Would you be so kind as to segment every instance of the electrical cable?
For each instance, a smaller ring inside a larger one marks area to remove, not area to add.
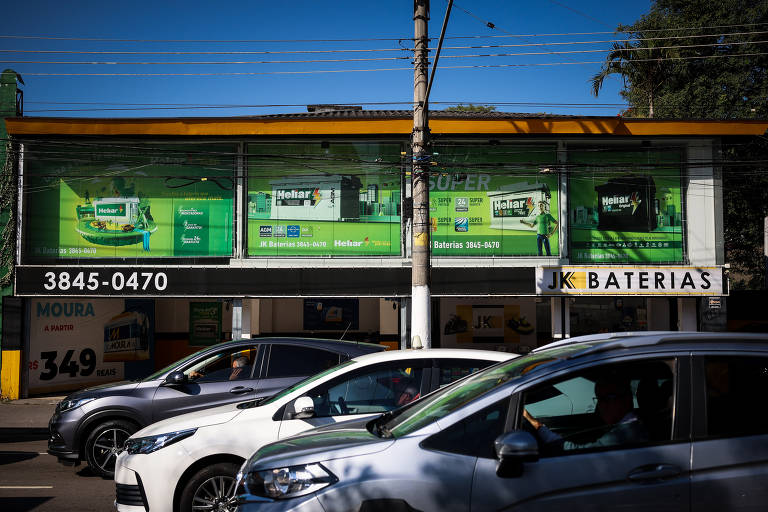
[[[275,61],[172,61],[152,62],[130,61],[41,61],[0,60],[0,64],[44,64],[67,65],[240,65],[273,64],[326,63],[367,62],[397,60],[411,60],[411,55],[401,57],[389,57],[358,59],[327,59]],[[533,52],[489,54],[444,55],[443,58],[473,58],[496,57],[531,56],[592,53],[629,52],[647,50],[681,49],[766,44],[768,40],[713,43],[690,45],[659,46],[653,47],[634,47],[603,49],[579,50],[563,50],[555,52]],[[444,49],[461,49],[498,48],[510,46],[544,46],[543,45],[509,45],[487,46],[447,47]]]
[[[300,71],[222,72],[158,73],[66,73],[24,72],[25,76],[51,77],[74,76],[82,76],[95,77],[99,76],[134,77],[200,76],[247,76],[270,75],[296,75],[354,73],[404,71],[412,72],[413,68],[375,68],[371,69],[310,70]],[[605,61],[578,61],[572,62],[526,63],[509,64],[463,65],[441,66],[437,69],[473,69],[519,67],[532,67],[570,65],[603,64]],[[634,59],[633,62],[656,62],[690,60],[697,60],[721,58],[733,58],[768,55],[766,52],[750,52],[748,53],[698,56],[670,57],[643,59]]]

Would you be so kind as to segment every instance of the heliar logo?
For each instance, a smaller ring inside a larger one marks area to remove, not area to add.
[[[108,215],[117,216],[121,216],[124,214],[125,206],[121,204],[122,205],[105,205],[101,204],[97,205],[97,209],[96,214],[103,216]]]
[[[621,210],[632,207],[631,215],[635,213],[638,207],[641,202],[640,195],[636,190],[635,192],[625,195],[602,196],[602,205],[605,211],[611,211],[615,205],[617,210]]]
[[[300,200],[311,199],[315,202],[320,201],[321,195],[318,188],[309,188],[307,189],[277,189],[275,192],[276,199],[281,200]]]

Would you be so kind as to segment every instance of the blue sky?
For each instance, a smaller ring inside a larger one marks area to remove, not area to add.
[[[3,9],[5,21],[0,32],[0,65],[17,70],[23,78],[26,116],[138,117],[254,115],[306,111],[301,105],[321,103],[354,103],[367,109],[386,108],[411,109],[413,75],[408,48],[413,35],[412,0],[367,1],[195,1],[24,1],[7,3]],[[603,60],[605,52],[552,54],[565,51],[606,50],[618,23],[631,24],[650,9],[650,1],[608,2],[593,0],[462,0],[454,5],[431,97],[433,110],[457,103],[496,103],[500,111],[557,113],[581,115],[615,115],[621,110],[618,78],[608,79],[598,99],[591,96],[589,78],[599,70],[599,64],[580,64]],[[433,0],[429,32],[436,45],[448,1]],[[44,76],[37,73],[107,74],[113,76]],[[109,62],[113,64],[54,64],[50,62]],[[195,106],[238,105],[227,108],[191,109]],[[167,74],[162,76],[114,76],[123,74]],[[487,56],[531,52],[538,55]],[[552,44],[597,41],[589,44]],[[277,60],[305,62],[269,63]]]

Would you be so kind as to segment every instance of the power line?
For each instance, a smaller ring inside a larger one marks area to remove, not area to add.
[[[413,40],[413,38],[403,37],[381,38],[350,38],[320,39],[274,39],[270,40],[248,39],[223,40],[213,39],[141,39],[119,38],[99,38],[48,36],[32,35],[0,35],[0,39],[39,40],[74,41],[107,42],[177,43],[288,43],[351,42],[390,41],[394,41]]]
[[[65,54],[113,55],[267,55],[290,54],[315,54],[338,53],[362,53],[385,52],[412,52],[413,48],[389,48],[387,49],[342,49],[316,50],[276,50],[254,51],[132,51],[116,50],[112,51],[108,50],[36,50],[14,49],[0,49],[0,53]]]
[[[66,65],[216,65],[294,64],[301,63],[330,63],[367,62],[391,60],[410,60],[412,56],[390,57],[347,59],[272,60],[268,61],[156,61],[151,62],[141,61],[44,61],[0,60],[3,64],[43,64]],[[477,54],[447,55],[443,58],[470,58],[493,57],[530,56],[593,53],[606,53],[616,49],[592,49],[590,50],[562,50],[554,52],[532,52],[489,54]],[[740,41],[686,45],[659,46],[653,47],[634,47],[620,48],[619,51],[630,51],[673,49],[680,49],[747,45],[754,44],[763,44],[768,42],[764,40],[756,41]],[[619,42],[615,41],[588,41],[557,43],[544,43],[509,45],[486,45],[478,46],[446,47],[445,50],[498,48],[517,47],[536,47],[554,45],[590,44],[595,43]],[[224,52],[228,54],[279,53],[300,53],[298,52]],[[58,52],[59,53],[96,54],[107,54],[111,52],[71,52]],[[184,55],[199,54],[210,54],[216,52],[185,52]],[[122,54],[146,55],[142,52],[118,52]],[[182,54],[170,52],[155,52],[154,54]],[[26,51],[40,53],[55,53],[46,51]],[[664,40],[667,38],[654,38],[649,40]],[[13,52],[10,50],[0,50],[0,52]]]
[[[156,77],[179,76],[246,76],[269,75],[302,75],[332,73],[331,74],[400,71],[412,71],[412,68],[376,68],[372,69],[347,69],[325,70],[281,71],[221,72],[160,73],[64,73],[24,72],[25,76],[38,76],[42,77],[63,76],[85,76],[89,77],[104,76],[129,77]],[[573,61],[570,62],[528,63],[506,64],[487,64],[439,66],[439,69],[467,69],[550,66],[571,65],[604,64],[604,61]],[[643,59],[635,59],[634,62],[654,62],[709,59],[722,58],[733,58],[768,55],[764,52],[752,52],[748,53],[717,55],[670,57]]]
[[[128,42],[151,43],[221,43],[234,44],[257,43],[311,43],[334,42],[412,41],[414,37],[361,38],[297,39],[147,39],[125,38],[95,38],[68,36],[30,35],[18,35],[2,34],[0,39],[23,40],[81,41],[96,42]],[[513,34],[508,32],[504,34],[468,35],[446,36],[446,39],[516,38],[551,37],[612,34],[619,33],[633,33],[629,31],[615,31],[606,31],[570,32],[548,33]],[[768,25],[768,23],[744,23],[735,24],[679,27],[660,29],[647,29],[642,32],[674,32],[706,30],[745,27],[758,27]],[[489,22],[454,4],[458,8],[482,22],[486,27]]]

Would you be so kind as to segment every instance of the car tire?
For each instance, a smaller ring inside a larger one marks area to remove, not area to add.
[[[114,478],[114,468],[117,455],[124,445],[126,440],[139,428],[131,422],[120,420],[112,420],[97,425],[88,436],[84,446],[85,450],[85,459],[92,472],[101,477],[109,479]]]
[[[235,493],[236,475],[239,469],[239,464],[223,462],[202,468],[188,480],[181,493],[179,504],[179,512],[192,512],[194,507],[198,510],[208,506],[212,510],[222,510],[219,506],[226,505],[228,512],[234,512],[236,508],[236,498]]]

